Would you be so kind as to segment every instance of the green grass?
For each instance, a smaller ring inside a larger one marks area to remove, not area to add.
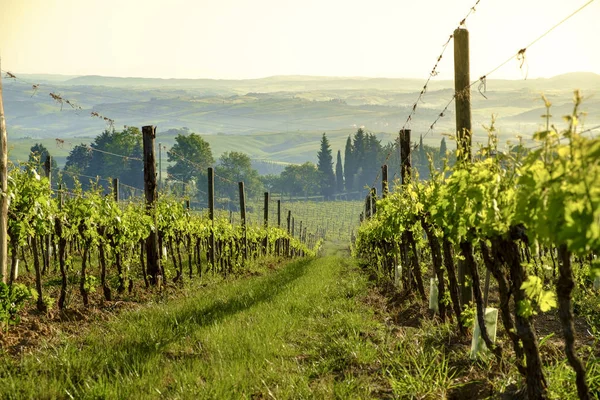
[[[382,329],[366,306],[356,301],[355,297],[366,291],[367,283],[364,277],[334,254],[323,258],[296,261],[283,268],[255,278],[235,280],[205,287],[191,287],[186,296],[163,304],[159,303],[122,315],[111,322],[97,326],[78,339],[64,339],[61,343],[49,346],[16,362],[5,356],[0,365],[0,398],[32,398],[290,398],[369,398],[377,377],[369,374],[378,359],[378,347],[365,337],[382,335]]]

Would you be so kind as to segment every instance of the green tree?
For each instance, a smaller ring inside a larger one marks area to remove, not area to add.
[[[82,143],[73,147],[66,159],[65,168],[72,168],[82,172],[86,170],[91,162],[92,156],[92,152],[88,145]]]
[[[82,143],[73,147],[66,159],[66,162],[62,172],[62,181],[68,188],[75,188],[75,181],[82,181],[81,176],[80,175],[85,173],[91,161],[93,152],[90,149],[88,145]]]
[[[318,161],[317,168],[321,175],[320,182],[321,194],[326,197],[332,196],[335,192],[335,185],[336,187],[335,177],[333,169],[333,164],[332,151],[328,140],[325,133],[323,132],[320,149],[317,155]]]
[[[106,130],[94,139],[94,142],[90,145],[91,149],[91,158],[87,166],[84,171],[84,175],[97,176],[101,178],[118,178],[121,183],[131,186],[141,188],[143,187],[143,170],[142,135],[138,128],[134,127],[128,127],[122,131],[110,130]],[[109,188],[112,183],[102,179],[101,185]],[[82,183],[86,184],[87,180],[82,180]]]
[[[257,171],[252,166],[251,160],[249,156],[240,152],[224,152],[219,159],[219,163],[215,168],[216,177],[215,178],[215,191],[219,197],[224,197],[232,201],[239,199],[239,191],[238,182],[243,181],[245,185],[246,196],[251,198],[256,197],[263,191],[264,186]]]
[[[352,139],[350,134],[347,139],[345,147],[344,166],[344,175],[345,187],[347,192],[351,192],[353,189],[353,185],[355,169],[354,157],[352,143]]]
[[[364,130],[360,127],[355,134],[353,138],[353,144],[352,149],[353,155],[354,171],[355,175],[359,170],[364,169],[365,158],[366,148],[366,136]],[[361,189],[356,187],[355,187],[355,189]]]
[[[276,191],[280,191],[281,189],[281,182],[280,175],[272,174],[266,174],[268,175],[264,175],[260,176],[260,179],[263,185],[265,190],[271,192]]]
[[[360,181],[357,189],[362,189],[364,186],[373,184],[373,182],[378,175],[384,158],[383,155],[383,150],[380,142],[377,138],[375,134],[369,133],[364,136],[364,153],[361,168]]]
[[[292,196],[307,196],[317,194],[320,187],[320,175],[316,165],[310,162],[299,165],[287,165],[281,175],[281,187],[283,192]]]
[[[209,144],[199,135],[194,132],[189,134],[178,134],[175,138],[175,143],[167,153],[168,161],[174,163],[167,167],[167,172],[171,180],[180,181],[189,184],[193,182],[201,191],[206,192],[207,178],[207,169],[215,163]]]
[[[37,143],[30,148],[30,152],[28,160],[28,163],[35,166],[38,173],[44,173],[44,167],[47,156],[51,156],[48,150],[42,143]],[[51,163],[51,171],[53,175],[57,174],[59,171],[56,160],[52,156]]]
[[[440,146],[439,153],[441,161],[442,160],[446,157],[447,150],[447,146],[445,137],[443,137],[441,141]]]
[[[336,168],[336,188],[338,193],[343,193],[344,191],[344,179],[342,163],[341,155],[341,151],[339,149],[337,153]]]
[[[423,143],[423,137],[424,136],[420,135],[420,138],[418,150],[418,161],[421,166],[427,165],[427,158]]]

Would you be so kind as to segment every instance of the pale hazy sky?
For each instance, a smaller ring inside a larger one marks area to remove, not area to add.
[[[86,74],[172,78],[248,78],[296,74],[310,75],[426,78],[449,35],[476,1],[472,0],[122,0],[0,0],[0,46],[2,69],[20,73]],[[476,11],[466,22],[471,34],[471,75],[475,78],[489,71],[588,0],[482,0]],[[547,77],[571,71],[588,71],[600,73],[600,0],[596,1],[527,51],[528,77]],[[522,78],[516,59],[489,78]],[[440,78],[452,78],[452,52],[450,47],[440,67]]]

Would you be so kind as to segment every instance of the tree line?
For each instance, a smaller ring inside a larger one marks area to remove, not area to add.
[[[256,198],[266,191],[288,197],[300,197],[321,196],[327,199],[342,198],[362,198],[367,187],[373,183],[378,175],[382,164],[388,163],[390,173],[390,186],[399,175],[401,156],[397,140],[383,145],[377,135],[360,128],[355,133],[348,136],[344,150],[338,149],[335,162],[332,149],[326,133],[322,135],[316,163],[288,164],[280,174],[260,175],[252,165],[252,159],[244,152],[233,151],[225,152],[216,161],[209,143],[200,135],[185,129],[176,131],[175,143],[166,153],[166,174],[159,182],[161,189],[180,195],[187,195],[201,203],[206,203],[207,167],[215,166],[215,197],[220,206],[235,208],[238,192],[237,182],[244,181],[248,198]],[[98,135],[90,145],[80,144],[72,148],[61,171],[53,160],[52,169],[55,183],[61,183],[68,188],[80,185],[86,188],[93,177],[100,177],[97,183],[109,189],[111,183],[108,178],[116,178],[127,187],[143,189],[142,135],[137,127],[126,127],[122,130],[108,129]],[[419,143],[411,157],[413,166],[421,178],[428,179],[431,161],[436,169],[440,168],[447,151],[446,140],[442,139],[439,148],[424,145],[421,137]],[[29,162],[37,162],[41,169],[49,151],[41,144],[35,144],[31,149]],[[131,190],[129,196],[136,196],[135,192]]]

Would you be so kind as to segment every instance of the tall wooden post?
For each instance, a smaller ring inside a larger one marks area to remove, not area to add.
[[[0,279],[3,283],[7,283],[8,277],[8,271],[7,267],[8,263],[8,236],[7,232],[8,212],[8,196],[0,196]],[[8,164],[7,155],[7,134],[3,104],[2,91],[2,80],[0,75],[0,189],[2,193],[7,193],[7,162]]]
[[[291,233],[291,225],[292,219],[291,214],[291,210],[288,210],[287,221],[287,232],[289,237]],[[288,236],[285,241],[285,253],[287,257],[291,257],[290,250],[290,239]]]
[[[381,168],[382,168],[382,198],[386,198],[389,192],[388,175],[388,168],[387,164],[383,164]]]
[[[456,121],[457,145],[461,151],[462,161],[467,161],[471,160],[471,137],[472,133],[471,116],[470,66],[469,53],[469,34],[468,30],[459,28],[454,31],[454,57],[455,79],[455,99]]]
[[[371,200],[371,216],[373,216],[376,214],[377,208],[376,210],[377,193],[377,189],[374,187],[372,187],[370,192]]]
[[[44,169],[46,176],[48,179],[50,187],[52,186],[52,182],[51,165],[52,157],[49,155],[47,155],[45,160],[44,163]]]
[[[118,203],[120,198],[119,189],[119,179],[117,178],[113,178],[113,194],[115,202],[117,202]]]
[[[155,148],[156,126],[142,126],[143,142],[144,176],[144,186],[147,212],[154,217],[155,227],[157,224],[157,217],[154,212],[155,204],[157,200],[157,180],[156,167]],[[150,277],[150,284],[157,285],[160,272],[160,262],[158,236],[157,231],[152,229],[146,241],[147,269],[147,273]]]
[[[211,221],[211,231],[209,247],[209,261],[213,270],[213,272],[216,271],[215,256],[215,246],[214,221],[214,170],[211,166],[208,169],[208,197],[209,217]]]
[[[470,73],[469,46],[469,34],[468,30],[459,28],[454,31],[454,57],[455,79],[455,99],[456,121],[457,145],[460,151],[459,158],[463,163],[471,161],[471,137],[472,131],[471,118]],[[466,267],[464,261],[458,260],[458,281],[461,294],[461,304],[468,304],[472,298],[472,288],[468,283]]]
[[[159,176],[158,180],[159,190],[162,189],[162,146],[160,142],[158,143],[159,163],[158,176]]]
[[[50,269],[51,256],[52,240],[52,234],[45,235],[45,252],[43,252],[44,258],[44,271],[49,271]],[[47,155],[44,164],[44,168],[45,174],[47,178],[50,189],[52,188],[52,170],[51,172],[52,157],[49,155]]]
[[[243,237],[242,241],[243,253],[243,259],[246,260],[247,258],[247,236],[246,213],[246,203],[244,186],[244,182],[238,182],[239,190],[240,210],[240,214],[242,227]]]
[[[268,228],[269,216],[269,192],[264,192],[264,228],[266,229]],[[268,252],[269,239],[268,238],[268,233],[266,233],[263,242],[263,253],[266,255]]]
[[[269,215],[269,192],[264,192],[264,215],[263,213],[264,221],[264,227],[266,228],[268,227]]]
[[[405,184],[409,182],[411,174],[411,129],[404,129],[400,131],[400,138],[401,160],[401,176],[402,184]]]
[[[279,229],[281,226],[281,200],[277,200],[277,222]]]

